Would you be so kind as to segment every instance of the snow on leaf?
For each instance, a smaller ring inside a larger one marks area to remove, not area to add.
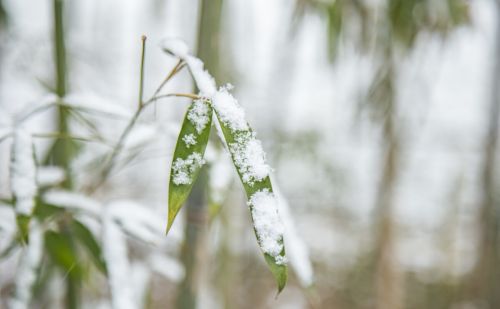
[[[230,87],[222,87],[218,92],[214,79],[204,68],[203,62],[199,59],[188,54],[186,47],[179,48],[180,43],[176,42],[164,47],[171,53],[185,61],[189,68],[202,97],[206,100],[210,100],[211,105],[216,113],[221,129],[224,140],[230,151],[233,162],[237,170],[249,199],[258,192],[272,196],[273,203],[267,197],[264,204],[275,208],[269,212],[262,210],[258,205],[256,212],[251,211],[252,216],[263,214],[272,215],[273,222],[280,220],[278,215],[274,211],[276,207],[272,193],[272,188],[269,176],[271,169],[266,163],[265,156],[261,143],[256,138],[246,120],[244,111],[233,96],[229,93]],[[278,230],[273,236],[272,241],[273,246],[267,247],[268,239],[262,231],[268,231],[262,227],[259,233],[255,227],[256,235],[267,262],[277,282],[279,291],[283,289],[286,283],[287,277],[286,261],[282,230]],[[192,181],[183,186],[176,185],[172,180],[176,173],[171,172],[169,191],[169,211],[167,227],[167,233],[175,217],[192,188]],[[182,136],[193,132],[185,132],[181,132],[174,155],[174,165],[177,158],[185,159],[191,152],[187,148],[182,142]],[[202,145],[204,152],[208,138],[209,130],[206,130],[206,139],[202,142],[199,138],[198,146]],[[256,206],[250,201],[251,210]],[[260,201],[261,196],[257,195],[255,199]],[[187,123],[184,119],[183,129]],[[277,248],[282,249],[277,253]]]
[[[12,151],[12,158],[10,168],[10,177],[11,189],[16,202],[15,205],[16,213],[27,216],[31,215],[34,207],[34,199],[37,193],[36,178],[36,166],[33,152],[32,139],[30,134],[19,127],[14,134],[14,141]]]
[[[222,136],[230,152],[234,164],[247,195],[252,217],[254,224],[254,228],[259,245],[264,254],[265,259],[277,282],[279,291],[283,289],[287,280],[287,271],[285,251],[283,243],[283,230],[281,220],[278,214],[276,198],[274,197],[271,183],[269,175],[270,168],[265,161],[265,156],[260,143],[256,138],[249,126],[247,130],[238,130],[230,128],[230,122],[224,122],[220,116],[220,111],[214,106]],[[274,224],[273,228],[270,227]]]
[[[189,148],[191,146],[196,144],[197,143],[196,138],[194,135],[195,134],[186,134],[182,139],[184,142],[187,148]]]
[[[216,84],[214,79],[205,69],[204,71],[204,66],[203,62],[199,59],[193,56],[188,55],[183,59],[187,64],[189,68],[202,97],[206,97],[209,98],[213,96],[217,91]]]
[[[160,44],[162,49],[167,52],[173,55],[181,58],[185,58],[188,54],[189,53],[189,49],[186,43],[180,39],[174,38],[169,38],[162,40]]]
[[[43,240],[41,227],[38,222],[33,221],[29,233],[29,243],[23,250],[16,273],[15,282],[15,295],[10,299],[9,308],[16,309],[24,309],[30,308],[30,302],[32,295],[33,286],[36,280],[37,270],[41,261],[43,250]]]
[[[38,168],[36,177],[38,186],[46,186],[55,185],[61,183],[65,178],[65,172],[63,168],[56,166],[43,166]]]
[[[60,207],[74,210],[81,211],[91,214],[97,217],[101,215],[102,206],[99,202],[89,197],[79,193],[58,189],[54,189],[46,192],[42,197],[45,202],[52,205]]]
[[[258,240],[261,248],[263,252],[275,257],[279,256],[284,247],[282,240],[282,236],[284,232],[284,228],[282,223],[278,214],[278,205],[277,200],[269,190],[265,189],[256,192],[249,198],[248,205],[250,206],[252,214],[253,222]]]
[[[203,158],[208,141],[211,126],[212,116],[212,109],[208,103],[200,100],[195,100],[189,107],[184,118],[181,130],[178,137],[173,157],[170,175],[169,187],[167,233],[182,205],[189,194],[203,164]],[[193,145],[187,145],[184,140],[188,136],[194,137],[197,142]],[[203,111],[203,120],[195,119],[200,116],[200,111]],[[199,131],[201,121],[203,125]]]
[[[245,113],[242,107],[238,103],[236,99],[227,91],[227,88],[223,88],[215,94],[212,98],[212,104],[217,113],[220,120],[233,131],[248,130],[248,125],[245,118]]]

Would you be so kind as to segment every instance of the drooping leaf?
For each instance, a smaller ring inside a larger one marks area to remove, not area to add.
[[[75,280],[80,280],[82,277],[82,272],[79,260],[73,243],[69,235],[64,234],[53,231],[47,231],[45,234],[45,244],[47,251],[54,263],[64,271],[70,277]]]
[[[106,274],[107,272],[106,264],[103,257],[101,248],[99,244],[90,230],[83,224],[77,220],[73,220],[71,224],[71,228],[74,234],[78,239],[79,241],[85,248],[90,255],[94,263],[100,271]]]
[[[272,198],[273,197],[271,181],[269,175],[264,171],[260,170],[265,164],[262,156],[262,160],[253,161],[252,156],[256,156],[265,155],[261,151],[260,142],[255,139],[255,135],[247,124],[242,126],[243,130],[231,128],[231,124],[224,120],[224,116],[221,117],[220,111],[215,108],[216,114],[226,143],[231,154],[232,159],[249,200],[249,205],[254,225],[254,230],[259,244],[264,254],[265,259],[273,274],[277,283],[279,292],[285,287],[287,279],[287,269],[282,233],[278,239],[274,239],[275,245],[282,249],[277,252],[271,252],[267,247],[258,227],[260,218],[256,217],[255,205],[251,202],[253,197],[260,194],[264,194]],[[259,171],[252,171],[256,166]]]
[[[170,229],[175,218],[192,189],[193,185],[197,178],[204,161],[203,158],[208,141],[212,119],[212,108],[210,104],[203,100],[195,100],[191,104],[186,112],[182,126],[176,145],[171,166],[169,186],[167,234]]]

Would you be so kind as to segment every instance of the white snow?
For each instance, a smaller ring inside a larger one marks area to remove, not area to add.
[[[205,162],[200,153],[195,152],[191,154],[185,159],[179,158],[175,160],[172,166],[173,178],[172,177],[174,185],[184,185],[191,184],[193,180],[192,177],[194,172],[202,166]]]
[[[194,134],[188,134],[184,136],[183,135],[182,139],[185,144],[187,148],[190,148],[190,146],[196,145],[197,141],[196,142],[196,138]]]
[[[63,168],[56,166],[43,166],[38,168],[36,177],[38,186],[45,186],[54,185],[62,182],[65,178],[65,172]]]
[[[208,122],[209,122],[210,110],[207,104],[202,100],[195,100],[192,107],[189,111],[187,118],[195,127],[198,134],[200,134],[205,128]]]
[[[102,242],[103,246],[103,255],[106,262],[109,274],[109,282],[111,291],[112,307],[115,309],[134,309],[134,296],[130,279],[130,269],[127,246],[125,236],[121,231],[119,227],[110,214],[106,214],[104,219],[103,226]]]
[[[200,91],[201,96],[204,97],[211,98],[217,91],[216,84],[214,78],[204,69],[204,65],[202,61],[194,56],[188,55],[184,59],[188,66],[195,80],[196,84]]]
[[[36,168],[33,151],[31,135],[20,127],[14,131],[14,141],[12,149],[12,158],[10,168],[10,174],[11,189],[16,201],[16,212],[25,215],[30,215],[34,207],[34,199],[37,193],[36,178]]]
[[[274,195],[266,189],[257,192],[252,195],[248,202],[251,209],[254,227],[255,228],[259,244],[263,252],[266,253],[275,258],[276,264],[282,264],[286,263],[286,258],[281,256],[281,253],[283,249],[283,239],[284,227],[278,213],[278,202]]]
[[[83,211],[92,215],[99,217],[101,213],[102,209],[102,205],[97,201],[89,197],[79,193],[57,189],[47,191],[44,195],[43,193],[43,198],[46,203],[65,208]]]
[[[122,229],[124,231],[131,236],[143,242],[156,245],[161,243],[163,239],[162,235],[164,234],[163,225],[164,223],[160,216],[159,216],[144,205],[139,204],[129,200],[116,200],[106,204],[106,210],[109,214]]]
[[[15,293],[12,299],[10,299],[9,308],[16,309],[25,309],[30,308],[30,302],[32,295],[32,289],[36,279],[37,273],[37,269],[41,261],[43,250],[43,236],[41,228],[39,224],[36,220],[33,220],[30,225],[29,242],[27,246],[23,249],[16,273],[15,282]]]
[[[234,162],[240,173],[243,182],[251,186],[253,185],[255,181],[260,181],[269,176],[271,170],[270,166],[266,163],[265,153],[263,149],[260,141],[255,138],[255,133],[248,131],[235,134],[235,143],[229,144],[229,149],[233,157]]]
[[[227,88],[222,87],[212,98],[212,104],[217,113],[218,116],[223,123],[230,128],[233,133],[236,131],[244,131],[249,130],[247,122],[245,118],[245,113],[242,107],[238,103],[236,99],[228,92]]]
[[[186,58],[187,57],[189,53],[189,49],[187,45],[183,40],[176,38],[168,38],[161,41],[160,45],[162,49],[169,53],[182,59]]]

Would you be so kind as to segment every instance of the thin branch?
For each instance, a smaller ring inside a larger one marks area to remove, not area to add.
[[[160,95],[153,97],[144,103],[143,105],[146,106],[153,103],[157,100],[164,98],[179,97],[184,97],[189,98],[193,100],[197,100],[203,98],[199,96],[194,94],[186,93],[172,93],[168,94]]]
[[[140,73],[139,95],[138,103],[139,107],[142,106],[143,102],[143,98],[144,80],[144,64],[145,60],[146,44],[146,40],[147,38],[144,34],[141,38],[142,42],[141,56]]]

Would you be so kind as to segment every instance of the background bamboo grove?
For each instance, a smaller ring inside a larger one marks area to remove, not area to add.
[[[498,136],[500,111],[500,1],[494,0],[149,0],[50,0],[38,1],[0,0],[0,308],[367,308],[388,309],[413,308],[500,309]],[[181,38],[190,48],[191,53],[202,60],[219,85],[231,83],[253,129],[257,132],[273,170],[273,188],[290,207],[279,212],[289,219],[292,236],[284,238],[287,254],[291,256],[287,286],[276,298],[277,286],[256,243],[242,184],[213,126],[204,166],[170,232],[165,237],[170,165],[185,111],[197,89],[182,61],[161,50],[164,38]],[[31,218],[12,210],[20,198],[11,187],[16,135],[9,130],[20,127],[30,134],[38,175],[38,189]],[[29,288],[22,289],[21,275],[30,246],[39,239],[41,253]],[[30,299],[23,307],[12,300]],[[44,185],[43,172],[53,178]]]

